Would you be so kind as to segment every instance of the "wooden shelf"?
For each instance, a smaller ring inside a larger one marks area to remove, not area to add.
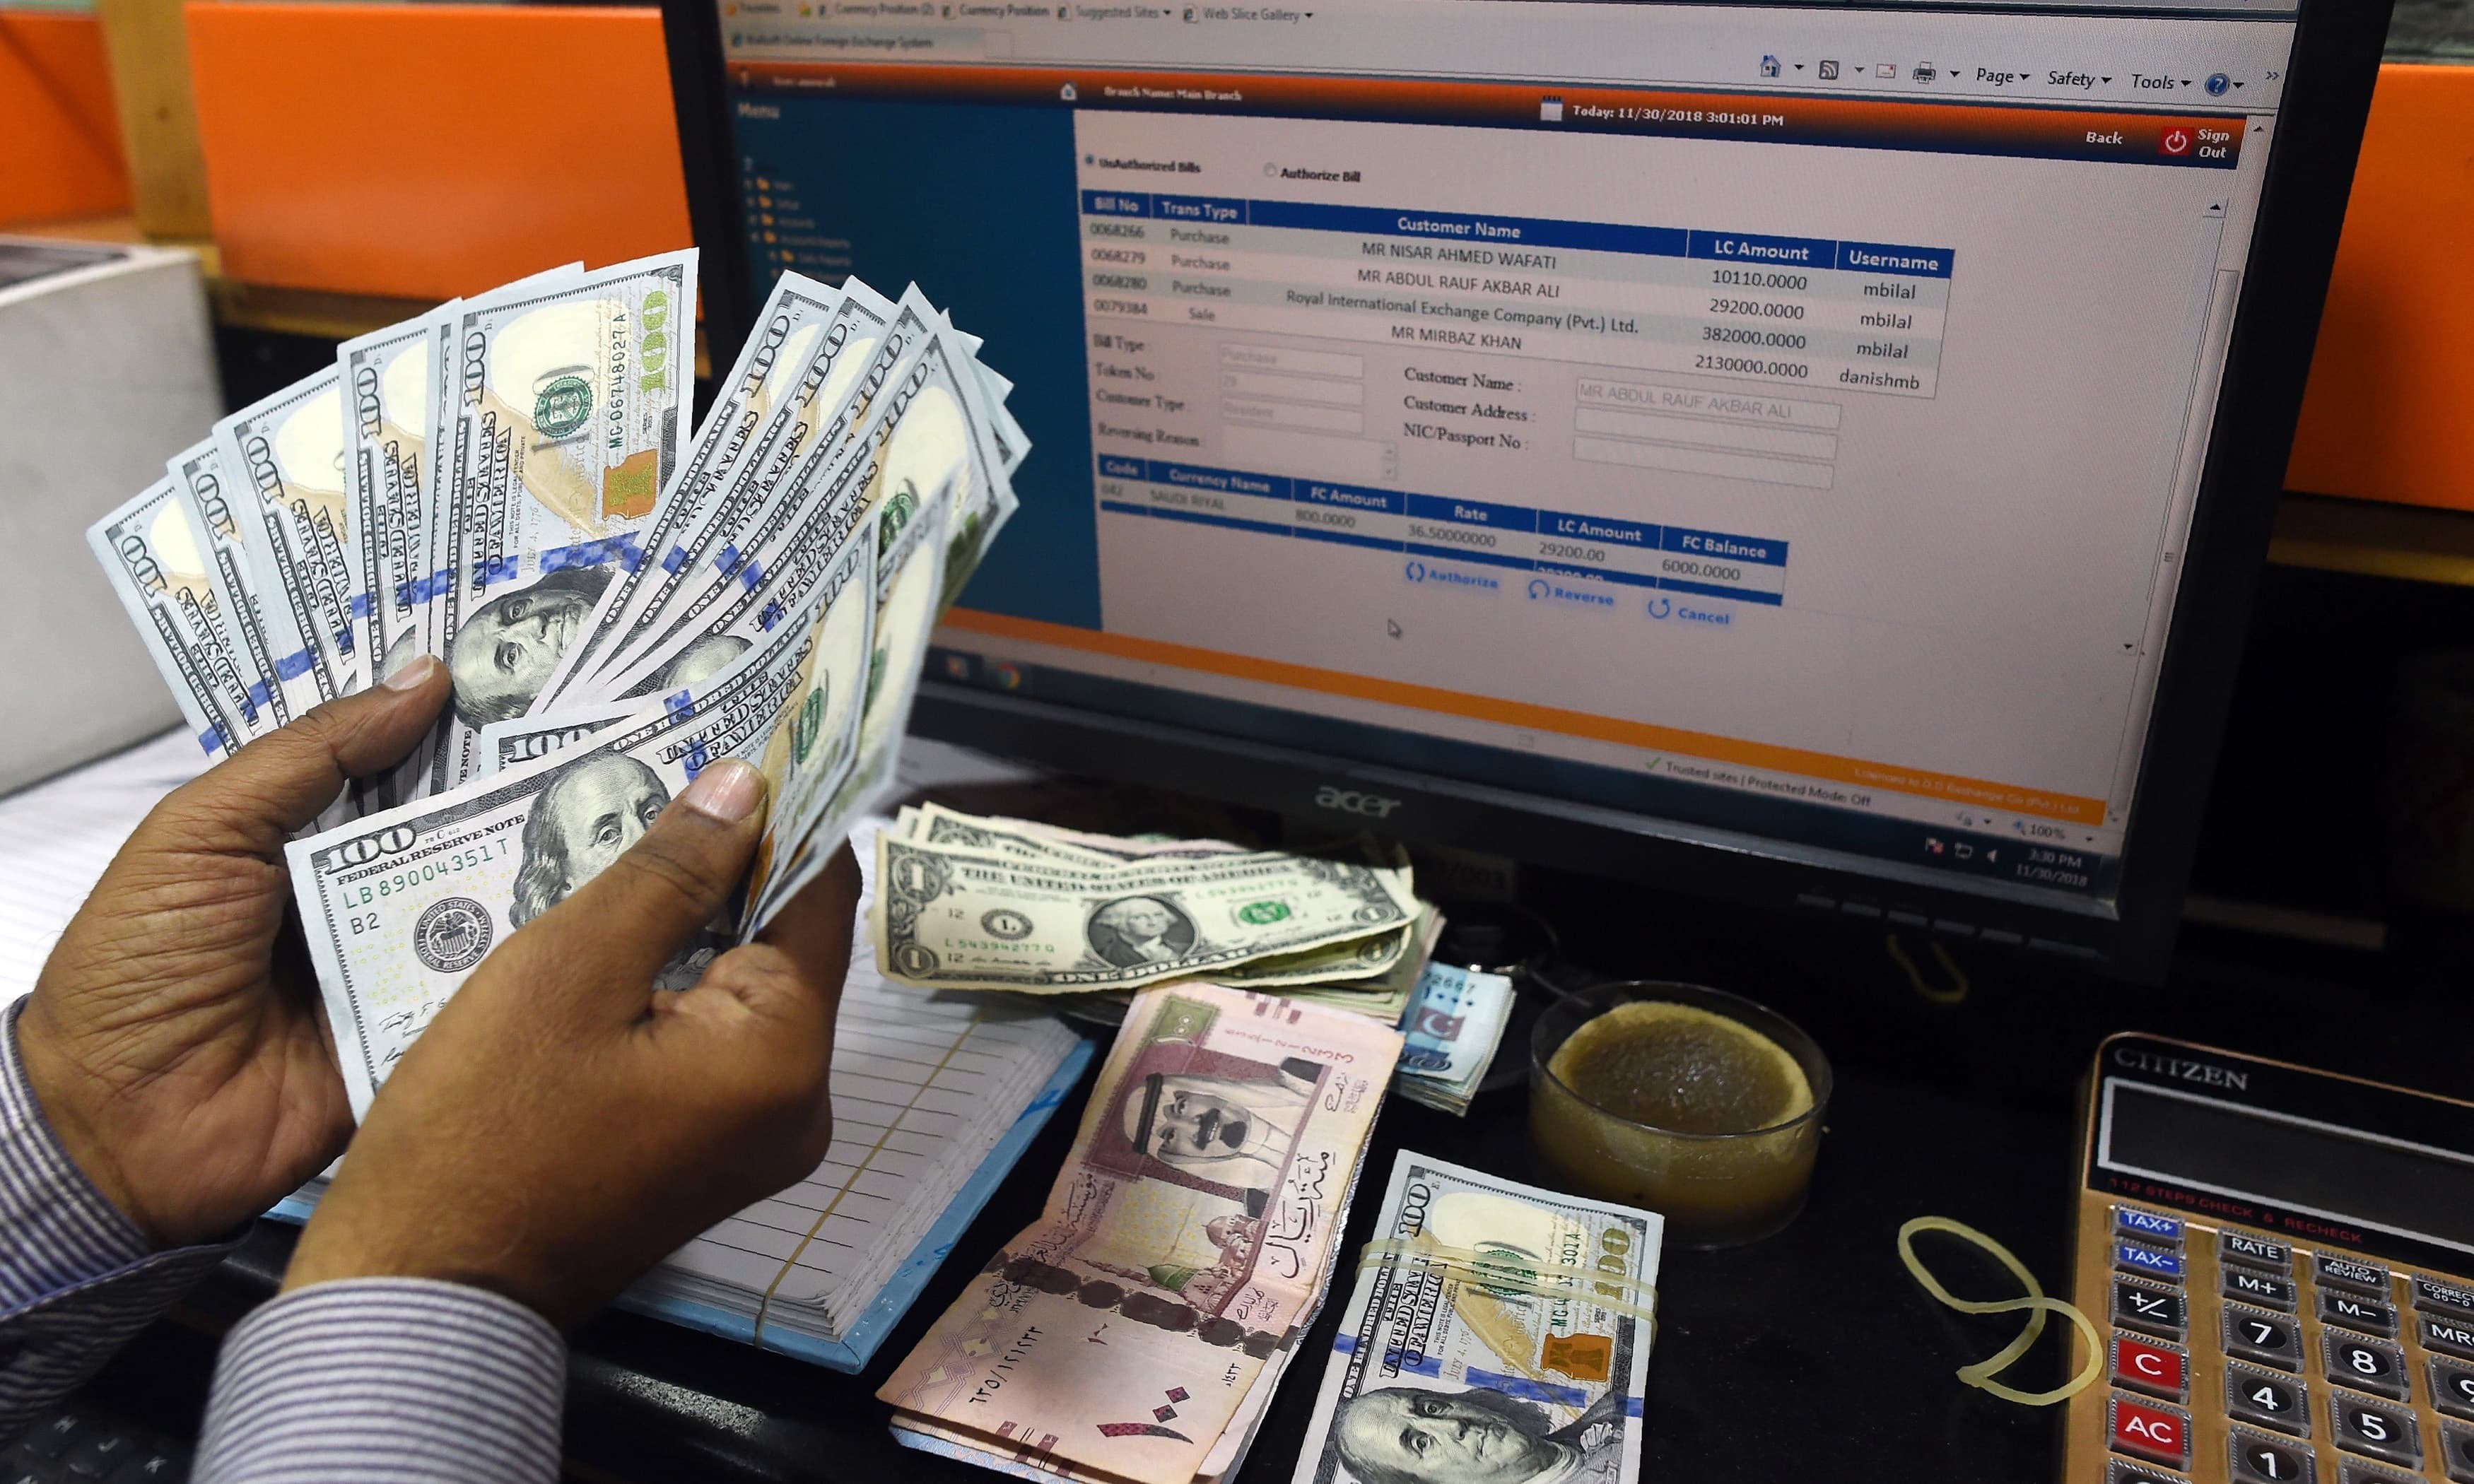
[[[2389,504],[2288,492],[2281,502],[2268,558],[2275,564],[2474,587],[2474,513]]]

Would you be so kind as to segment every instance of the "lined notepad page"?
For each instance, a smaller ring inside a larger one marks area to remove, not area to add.
[[[189,732],[178,729],[158,738],[0,799],[0,1006],[28,993],[55,944],[122,844],[157,801],[202,771],[207,760]]]
[[[696,1278],[720,1289],[772,1296],[767,1321],[833,1334],[871,1301],[1081,1038],[1052,1017],[982,995],[930,994],[889,987],[876,969],[864,896],[837,1025],[832,1075],[834,1136],[828,1158],[810,1178],[719,1224],[665,1262],[666,1278]],[[853,844],[872,875],[876,821],[856,832]]]
[[[887,989],[870,966],[853,969],[839,1017],[832,1081],[834,1138],[827,1160],[806,1181],[722,1222],[668,1260],[667,1266],[756,1295],[771,1294],[776,1321],[788,1304],[815,1310],[829,1332],[876,1294],[1079,1039],[1052,1017],[947,1003]]]

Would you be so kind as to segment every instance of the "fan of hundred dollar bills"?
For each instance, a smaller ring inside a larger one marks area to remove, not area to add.
[[[891,301],[854,278],[837,290],[792,273],[782,275],[698,430],[690,438],[696,255],[690,250],[593,270],[559,268],[343,344],[336,365],[223,419],[158,482],[92,528],[91,542],[205,752],[214,758],[426,653],[447,663],[454,701],[436,731],[394,776],[355,789],[288,856],[356,1114],[405,1048],[491,947],[610,862],[701,768],[728,756],[754,762],[771,782],[772,814],[737,929],[753,932],[813,877],[890,783],[929,633],[1016,505],[1009,481],[1029,443],[1003,406],[1011,385],[977,361],[977,347],[914,288]],[[666,973],[691,983],[719,943],[683,956]]]

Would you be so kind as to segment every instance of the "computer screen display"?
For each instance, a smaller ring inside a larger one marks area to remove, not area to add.
[[[1010,404],[1034,440],[1015,518],[937,635],[931,679],[1632,814],[1649,832],[2098,917],[2118,894],[2179,575],[2296,27],[2292,6],[1809,8],[1443,0],[1268,5],[716,0],[743,251],[760,298],[781,270],[922,284],[1017,385]]]

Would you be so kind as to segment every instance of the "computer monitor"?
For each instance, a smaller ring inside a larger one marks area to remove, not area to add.
[[[1290,0],[1278,5],[1055,0],[668,0],[666,12],[714,343],[733,346],[779,271],[921,285],[985,345],[1036,447],[1016,480],[1021,509],[938,633],[917,721],[928,731],[1108,775],[1644,882],[2055,954],[2136,977],[2158,973],[2173,923],[2338,232],[2388,8],[2350,0],[1772,6],[1511,0]]]

